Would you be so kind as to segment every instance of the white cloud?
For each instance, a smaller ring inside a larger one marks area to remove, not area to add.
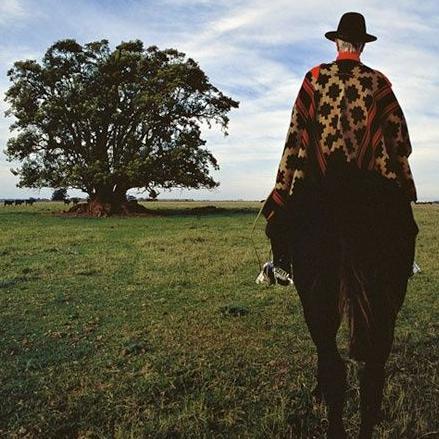
[[[24,17],[26,14],[25,10],[20,0],[2,0],[0,4],[0,25],[6,24],[15,19]]]

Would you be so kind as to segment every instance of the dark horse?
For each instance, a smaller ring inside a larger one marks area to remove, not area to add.
[[[268,223],[266,233],[272,243],[274,264],[279,265],[286,257],[290,260],[294,284],[302,302],[305,320],[316,348],[318,361],[317,373],[318,383],[313,393],[316,398],[323,397],[328,407],[329,422],[328,437],[337,439],[346,437],[342,419],[346,388],[346,366],[337,348],[336,337],[343,315],[347,316],[350,328],[349,357],[360,362],[360,399],[361,421],[360,438],[365,439],[371,438],[374,427],[380,420],[385,378],[385,365],[392,347],[396,317],[404,301],[408,280],[412,273],[415,249],[415,241],[419,230],[413,216],[411,205],[399,189],[377,175],[371,175],[364,179],[346,174],[326,178],[321,185],[310,185],[295,199],[290,201],[286,211],[275,223]]]

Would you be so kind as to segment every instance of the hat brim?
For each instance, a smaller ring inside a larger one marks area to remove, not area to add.
[[[325,37],[330,40],[335,42],[336,38],[337,38],[350,42],[364,42],[364,43],[368,42],[372,42],[378,39],[376,38],[378,37],[366,33],[360,37],[356,38],[354,40],[350,37],[336,31],[330,31],[325,33]]]

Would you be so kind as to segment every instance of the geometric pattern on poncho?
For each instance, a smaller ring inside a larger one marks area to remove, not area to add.
[[[354,60],[340,60],[320,65],[307,72],[293,107],[284,147],[278,169],[274,188],[267,199],[263,212],[266,218],[270,217],[278,206],[282,206],[306,178],[312,163],[316,163],[320,173],[324,176],[333,158],[361,169],[375,172],[400,187],[409,200],[417,201],[416,190],[408,160],[412,150],[405,117],[391,87],[391,83],[382,73]]]

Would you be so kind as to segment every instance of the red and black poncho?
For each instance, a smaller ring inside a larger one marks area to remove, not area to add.
[[[348,175],[380,180],[384,186],[399,188],[407,200],[416,201],[417,195],[408,159],[412,149],[405,119],[400,106],[392,90],[390,81],[380,72],[361,63],[356,53],[340,53],[334,62],[317,66],[307,72],[292,110],[290,123],[274,186],[265,203],[263,213],[269,222],[274,217],[275,213],[283,208],[289,199],[299,195],[302,186],[306,186],[310,181],[323,183],[329,174],[339,181],[340,190],[353,189],[351,180],[347,189],[344,180]]]

